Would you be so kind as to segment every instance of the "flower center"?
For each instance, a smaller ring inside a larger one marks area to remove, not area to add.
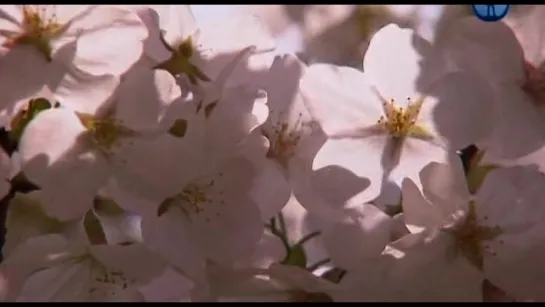
[[[110,297],[114,297],[118,295],[120,291],[125,290],[135,282],[135,280],[126,276],[123,271],[108,268],[92,258],[91,263],[91,284],[89,290],[89,295],[99,298]]]
[[[112,153],[116,146],[118,145],[121,138],[129,137],[133,137],[137,135],[137,133],[125,127],[113,118],[109,117],[102,119],[96,119],[89,115],[85,114],[77,114],[82,124],[90,133],[93,144],[100,150],[108,155]]]
[[[456,251],[466,257],[469,261],[479,269],[483,269],[484,255],[486,253],[493,255],[496,254],[488,249],[490,248],[484,243],[487,241],[492,240],[503,233],[501,228],[497,226],[491,227],[479,225],[479,220],[477,217],[475,208],[475,204],[472,200],[469,204],[469,211],[463,222],[455,227],[456,228],[448,231],[454,236],[456,244]],[[486,220],[487,216],[482,219]]]
[[[387,100],[375,89],[374,89],[377,96],[381,100],[384,115],[379,118],[377,125],[394,138],[400,138],[409,137],[426,139],[432,137],[431,133],[426,129],[417,123],[419,113],[426,97],[422,97],[416,100],[412,100],[409,96],[407,99],[408,103],[406,108],[400,107],[396,104],[394,99]]]
[[[545,104],[545,63],[540,64],[536,69],[532,64],[526,63],[526,80],[522,87],[523,91],[525,91],[533,100],[536,105],[541,105]]]
[[[280,121],[276,122],[269,131],[262,131],[263,135],[270,141],[270,147],[267,153],[268,158],[274,159],[284,167],[287,167],[289,160],[295,153],[295,149],[302,137],[302,132],[300,129],[302,125],[301,118],[302,114],[300,113],[293,129],[287,122]]]
[[[204,183],[190,183],[184,187],[184,189],[178,194],[163,201],[159,206],[157,213],[159,217],[172,207],[176,207],[181,209],[185,216],[191,218],[197,215],[205,213],[207,206],[218,203],[221,205],[225,203],[223,200],[223,191],[220,190],[216,184],[216,180],[213,179]],[[210,217],[205,217],[205,222],[210,222]],[[218,176],[223,177],[222,172]],[[214,214],[218,216],[219,212]],[[210,211],[209,214],[213,211]]]
[[[164,42],[165,47],[172,52],[171,58],[163,63],[159,64],[156,68],[164,69],[171,73],[173,76],[177,76],[181,74],[185,74],[192,84],[196,85],[200,81],[210,82],[210,78],[195,65],[191,61],[191,57],[193,56],[195,47],[194,47],[191,36],[189,37],[179,45],[177,49],[172,48]]]
[[[55,6],[53,5],[23,5],[23,11],[22,32],[13,36],[8,38],[3,45],[4,47],[11,48],[15,47],[18,45],[32,45],[43,55],[48,62],[52,61],[52,57],[51,40],[57,37],[65,31],[66,25],[58,23],[54,10]]]

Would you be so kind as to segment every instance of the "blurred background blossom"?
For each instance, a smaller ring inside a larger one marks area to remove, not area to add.
[[[278,47],[281,51],[297,53],[301,59],[311,63],[318,62],[359,67],[370,38],[377,30],[386,24],[393,23],[412,28],[428,40],[433,41],[437,34],[453,20],[472,13],[471,7],[467,5],[191,5],[197,19],[217,18],[243,12],[249,12],[260,17],[278,41]]]

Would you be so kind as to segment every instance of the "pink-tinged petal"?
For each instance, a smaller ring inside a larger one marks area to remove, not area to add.
[[[523,92],[513,86],[505,85],[503,91],[496,96],[496,104],[494,113],[489,115],[495,117],[495,122],[494,129],[489,137],[479,144],[486,152],[485,159],[489,159],[491,162],[495,160],[509,160],[521,157],[541,148],[545,144],[544,123],[541,114],[537,112],[529,97]]]
[[[500,82],[519,82],[523,80],[524,76],[523,55],[522,50],[513,32],[503,23],[484,23],[475,17],[465,17],[454,22],[449,29],[439,41],[438,46],[447,62],[451,63],[457,68],[481,75],[493,83]]]
[[[6,38],[6,34],[11,35],[17,34],[22,31],[21,24],[22,19],[23,21],[23,13],[22,6],[18,5],[0,5],[0,31],[2,34],[0,39],[0,43],[3,44]]]
[[[189,302],[190,291],[194,284],[187,278],[172,268],[167,268],[164,273],[149,284],[139,287],[139,291],[143,294],[146,302]]]
[[[45,17],[51,17],[54,15],[59,23],[64,24],[68,24],[68,28],[63,32],[63,35],[68,36],[79,36],[81,27],[74,27],[74,22],[76,22],[87,17],[89,14],[93,14],[99,6],[97,5],[44,5],[46,6],[38,7],[33,8],[37,11],[41,9],[44,13]]]
[[[401,302],[405,301],[402,289],[403,285],[399,285],[400,281],[394,280],[390,277],[390,270],[391,266],[390,259],[380,258],[378,260],[361,262],[361,265],[357,268],[347,271],[339,282],[341,289],[337,291],[332,292],[332,297],[335,302]]]
[[[433,162],[423,168],[420,174],[421,184],[422,182],[424,196],[429,200],[436,203],[449,201],[456,203],[464,203],[470,198],[470,194],[467,185],[463,166],[460,160],[457,156],[453,156],[447,163],[439,163]],[[452,212],[458,210],[458,205],[453,205],[455,206],[445,210],[448,212]],[[465,204],[462,208],[466,208]]]
[[[153,253],[142,244],[136,243],[129,245],[95,245],[90,247],[90,252],[93,257],[105,266],[113,270],[120,270],[130,279],[135,280],[136,283],[145,283],[150,281],[161,274],[165,268],[165,264],[159,256]]]
[[[164,41],[172,48],[176,48],[186,39],[197,31],[197,24],[189,5],[149,5],[149,8],[155,11],[158,15],[159,27],[163,32]]]
[[[139,197],[154,201],[157,205],[165,199],[179,192],[180,187],[205,167],[194,163],[178,163],[182,161],[194,161],[201,153],[200,148],[196,148],[193,144],[183,138],[178,138],[165,133],[151,139],[138,138],[121,140],[119,150],[113,163],[113,173],[119,187]]]
[[[525,59],[536,67],[543,63],[545,58],[544,47],[545,41],[543,35],[542,35],[544,27],[542,19],[544,11],[542,6],[536,5],[519,5],[509,13],[509,15],[502,21],[511,28],[524,52]],[[505,49],[505,44],[500,47]]]
[[[542,188],[545,183],[545,179],[544,175],[532,166],[516,166],[507,168],[499,168],[492,171],[487,175],[475,198],[477,215],[484,220],[480,222],[488,226],[499,226],[508,230],[512,228],[518,231],[543,223],[545,220],[545,208],[539,205],[545,198],[545,193]]]
[[[274,122],[275,120],[283,118],[292,119],[298,118],[299,108],[305,108],[304,103],[300,94],[299,85],[299,81],[306,71],[306,65],[298,59],[295,55],[287,54],[288,55],[276,56],[269,71],[266,73],[264,89],[268,94],[268,99],[267,104],[271,110],[271,116],[269,119]]]
[[[380,164],[380,150],[372,149],[373,143],[368,141],[372,139],[377,141],[378,137],[361,140],[328,140],[320,150],[314,160],[312,172],[292,172],[294,183],[297,197],[303,206],[313,213],[329,215],[334,211],[362,205],[377,197],[380,192],[383,173]],[[369,161],[378,161],[375,164]]]
[[[16,113],[14,104],[30,99],[43,89],[44,85],[48,79],[58,80],[57,75],[51,75],[51,72],[63,74],[66,68],[54,62],[48,63],[30,46],[19,46],[0,58],[0,90],[3,94],[0,100],[0,109],[4,112],[11,114]]]
[[[401,28],[394,24],[389,24],[375,33],[372,38],[364,57],[363,68],[365,75],[377,88],[380,93],[388,100],[393,99],[397,102],[403,102],[417,93],[417,85],[421,77],[423,60],[425,56],[429,55],[431,48],[430,43],[417,35],[413,30]]]
[[[272,51],[275,47],[275,43],[272,36],[256,16],[244,14],[219,19],[204,23],[198,26],[201,30],[197,41],[201,47],[202,52],[200,54],[204,59],[211,60],[204,70],[210,77],[219,75],[219,71],[229,63],[242,50],[249,47],[254,47],[252,54],[260,54],[267,51]]]
[[[133,194],[120,187],[115,178],[110,178],[110,180],[106,186],[102,188],[100,192],[102,196],[110,199],[116,203],[119,207],[129,212],[144,216],[151,214],[156,214],[158,206],[157,202],[151,201],[142,197]]]
[[[454,241],[449,234],[432,231],[426,231],[418,234],[411,234],[389,245],[385,251],[385,255],[392,257],[391,268],[391,278],[402,285],[403,292],[401,296],[403,301],[454,302],[469,302],[482,300],[481,286],[484,276],[463,257],[458,257],[453,248]]]
[[[403,142],[399,149],[400,152],[396,152],[396,146],[392,143],[387,144],[382,155],[382,160],[375,160],[382,162],[385,173],[389,171],[388,181],[401,185],[404,178],[410,178],[421,190],[422,186],[419,176],[420,171],[427,165],[432,162],[445,163],[449,163],[451,159],[459,158],[450,154],[446,149],[431,142],[413,138],[406,138]]]
[[[269,118],[261,127],[262,134],[266,136],[270,143],[270,149],[268,156],[272,161],[276,161],[281,168],[287,171],[288,178],[291,170],[290,165],[294,163],[310,163],[319,148],[324,143],[320,138],[323,133],[308,111],[299,88],[299,81],[305,70],[304,64],[292,55],[277,56],[272,66],[266,77],[265,88],[268,94],[267,104],[270,110]]]
[[[538,168],[541,172],[545,173],[545,147],[542,147],[537,150],[529,154],[516,159],[503,159],[497,158],[487,152],[485,154],[481,162],[482,166],[487,164],[491,165],[512,166],[520,165],[523,166],[527,166],[532,165]]]
[[[44,268],[27,277],[20,295],[16,301],[19,302],[57,302],[82,301],[82,297],[78,294],[90,288],[89,278],[85,279],[90,275],[90,270],[85,265],[80,263],[72,264],[67,263]]]
[[[324,244],[330,258],[335,266],[348,270],[359,267],[361,262],[368,261],[379,256],[385,247],[390,242],[392,231],[392,218],[387,215],[374,206],[366,205],[346,211],[347,216],[343,221],[326,226],[321,231]]]
[[[195,239],[189,231],[188,225],[182,212],[178,210],[170,210],[159,217],[155,215],[150,215],[143,218],[142,223],[142,232],[144,243],[150,250],[159,254],[169,263],[178,269],[193,281],[197,283],[203,283],[205,279],[205,259],[196,247],[194,243]]]
[[[330,136],[341,136],[356,132],[360,129],[376,124],[382,114],[382,106],[376,94],[372,92],[369,82],[360,71],[347,67],[341,67],[325,64],[314,64],[307,69],[301,81],[301,91],[308,109],[311,114],[320,124],[326,133]]]
[[[257,52],[269,51],[275,48],[275,43],[274,39],[260,19],[254,15],[241,13],[237,16],[228,17],[204,23],[199,26],[203,29],[200,35],[199,40],[203,47],[210,48],[210,52],[235,52],[250,46],[255,46]],[[233,35],[239,39],[233,39]]]
[[[119,87],[115,113],[117,119],[121,121],[125,127],[138,131],[158,131],[161,122],[167,131],[172,125],[174,120],[163,121],[170,106],[176,99],[181,98],[182,93],[174,78],[171,74],[164,70],[138,69],[130,72],[123,80]]]
[[[439,228],[455,221],[457,215],[467,211],[469,199],[469,193],[465,181],[463,170],[460,165],[461,172],[456,172],[457,165],[451,165],[432,163],[424,167],[420,173],[420,180],[423,187],[423,192],[411,179],[404,179],[403,184],[403,215],[409,229],[413,232],[419,232],[426,228]]]
[[[253,87],[247,86],[239,86],[241,87],[231,88],[224,92],[219,101],[215,102],[216,106],[211,109],[211,115],[209,115],[206,124],[206,152],[212,157],[221,157],[233,152],[236,148],[251,132],[265,121],[268,114],[268,109],[266,105],[267,99],[266,93]],[[205,104],[204,109],[211,108]]]
[[[291,188],[284,173],[277,163],[266,156],[269,149],[269,144],[267,140],[258,133],[252,133],[240,149],[241,154],[254,164],[259,173],[254,179],[255,183],[252,188],[251,193],[252,197],[258,206],[261,212],[262,221],[265,222],[279,213],[287,203],[291,195]]]
[[[541,205],[545,196],[542,188],[545,181],[543,174],[532,167],[517,167],[499,168],[494,170],[488,174],[483,184],[476,195],[475,206],[480,225],[491,228],[495,227],[502,231],[496,237],[485,242],[486,250],[484,257],[484,271],[490,280],[508,293],[519,299],[534,299],[543,293],[543,288],[535,283],[543,272],[541,268],[542,259],[544,255],[543,234],[545,230],[545,210]]]
[[[77,41],[76,57],[74,58],[72,63],[81,70],[92,75],[98,75],[109,74],[120,75],[127,71],[141,56],[143,51],[143,41],[147,38],[148,34],[146,27],[139,17],[133,12],[129,10],[113,6],[98,6],[90,12],[73,21],[72,26],[75,29],[84,29]]]
[[[156,7],[169,7],[166,5],[125,5],[125,7],[130,9],[137,13],[137,14],[144,23],[148,31],[148,37],[144,42],[144,58],[148,61],[149,67],[153,67],[160,63],[167,61],[171,57],[172,53],[166,47],[162,40],[162,32],[164,32],[159,25],[162,20],[158,15]]]
[[[463,72],[456,72],[445,75],[436,81],[425,94],[431,97],[427,98],[435,101],[428,103],[424,102],[420,114],[421,122],[428,123],[432,123],[434,129],[444,138],[448,141],[449,145],[452,150],[457,150],[468,146],[487,137],[491,132],[494,124],[495,114],[494,93],[488,82],[478,76]]]
[[[509,295],[513,296],[520,301],[532,300],[537,301],[542,301],[545,297],[545,285],[544,281],[545,271],[545,266],[543,266],[543,258],[545,255],[545,246],[541,241],[541,244],[535,246],[531,249],[517,255],[518,257],[512,258],[507,261],[500,262],[495,259],[485,261],[485,271],[488,279],[503,290]],[[536,239],[540,237],[542,239],[544,228],[540,226],[540,229],[536,229],[534,234]],[[517,236],[513,241],[524,239]],[[512,245],[511,248],[517,248]]]
[[[26,279],[36,270],[44,267],[53,262],[70,256],[66,252],[68,247],[68,243],[65,238],[60,235],[53,234],[30,238],[14,249],[10,256],[5,259],[0,267],[0,273],[8,279],[8,286],[6,298],[7,301],[13,301],[18,297],[24,285]]]
[[[107,162],[104,158],[90,148],[85,129],[78,118],[72,111],[64,109],[50,109],[41,113],[26,127],[19,144],[19,150],[22,162],[22,170],[30,181],[38,185],[42,189],[37,193],[47,213],[54,217],[65,220],[81,217],[92,205],[92,200],[99,188],[104,185],[104,181],[110,174]]]
[[[54,98],[64,107],[77,112],[94,115],[97,114],[103,114],[109,110],[112,104],[111,99],[119,84],[119,78],[112,75],[91,76],[73,67],[71,67],[59,82],[48,82],[48,86],[52,89]]]
[[[218,263],[233,263],[246,254],[250,253],[262,235],[263,225],[259,208],[247,193],[254,181],[255,171],[253,165],[245,159],[235,158],[226,161],[224,166],[214,173],[191,183],[203,187],[210,186],[206,191],[206,196],[210,202],[202,204],[198,212],[188,214],[190,222],[189,227],[196,244],[208,258]]]
[[[257,244],[253,252],[245,257],[238,263],[238,267],[259,268],[266,268],[275,263],[280,263],[284,259],[286,255],[286,251],[285,247],[279,237],[271,233],[267,230],[265,230],[260,240]]]
[[[430,90],[426,92],[430,100],[435,100],[428,103],[424,102],[420,115],[423,122],[429,123],[434,127],[430,127],[438,133],[447,141],[452,150],[456,150],[464,148],[489,136],[495,123],[495,114],[494,93],[488,82],[478,76],[463,72],[456,72],[442,76],[436,83],[432,85]]]

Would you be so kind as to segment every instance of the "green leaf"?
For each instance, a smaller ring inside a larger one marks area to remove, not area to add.
[[[9,138],[11,142],[18,142],[23,132],[26,127],[39,113],[52,107],[52,105],[47,99],[43,98],[36,98],[29,101],[26,109],[20,111],[12,120],[10,126],[11,126],[11,130],[9,134]]]
[[[468,188],[471,194],[475,194],[479,189],[489,172],[497,168],[497,166],[491,165],[484,165],[482,166],[478,166],[470,168],[466,177],[467,183]]]
[[[294,266],[306,269],[307,265],[307,259],[306,254],[302,245],[298,244],[295,244],[291,249],[286,258],[281,264]]]

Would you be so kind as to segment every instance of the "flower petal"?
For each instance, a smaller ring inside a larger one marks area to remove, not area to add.
[[[180,211],[169,210],[164,214],[159,217],[152,215],[143,217],[142,222],[142,233],[145,245],[153,251],[161,255],[164,259],[175,267],[179,269],[194,282],[199,283],[203,283],[205,279],[205,259],[200,252],[196,248],[194,244],[194,239],[188,230],[187,225],[184,221],[184,217]]]
[[[48,86],[52,89],[53,95],[62,106],[77,112],[94,115],[97,114],[102,114],[109,110],[111,103],[110,99],[113,95],[119,84],[119,78],[112,75],[91,76],[76,68],[70,68],[60,81],[55,83],[49,82]]]
[[[190,222],[189,227],[196,243],[209,258],[218,263],[232,263],[236,261],[242,256],[252,251],[262,234],[263,226],[261,219],[261,214],[257,206],[247,193],[253,183],[254,169],[250,162],[245,159],[235,158],[227,161],[217,172],[191,183],[201,186],[212,183],[210,190],[206,195],[210,202],[203,205],[199,212],[189,215]]]
[[[478,76],[462,72],[455,72],[443,76],[424,94],[426,94],[436,99],[436,105],[424,103],[420,113],[420,117],[423,122],[432,122],[435,130],[448,141],[452,150],[456,150],[464,148],[487,137],[491,131],[495,120],[494,107],[494,93],[488,83]]]
[[[522,81],[524,77],[523,55],[522,50],[513,32],[503,22],[493,23],[484,23],[477,18],[472,16],[459,19],[445,32],[443,37],[438,43],[438,47],[441,51],[448,62],[453,63],[455,67],[481,75],[493,83],[500,82],[515,82]]]
[[[120,120],[123,125],[136,131],[157,131],[160,123],[168,130],[172,125],[175,120],[162,121],[165,117],[168,109],[175,100],[181,97],[181,90],[173,76],[165,70],[156,70],[140,69],[131,71],[123,80],[118,89],[119,93],[115,112],[116,118]]]
[[[348,210],[346,220],[326,226],[322,230],[322,236],[324,244],[333,263],[338,267],[348,270],[359,267],[360,263],[379,256],[385,247],[390,241],[392,233],[392,219],[387,215],[374,206],[366,204],[360,207]]]
[[[391,244],[385,252],[395,258],[391,264],[392,273],[391,278],[404,285],[402,297],[404,297],[403,301],[417,301],[468,302],[482,300],[481,286],[484,276],[463,257],[452,256],[452,239],[448,234],[431,231],[427,231],[417,234],[411,234]]]
[[[381,149],[374,147],[381,141],[381,137],[370,137],[365,139],[355,140],[344,139],[342,140],[328,140],[318,152],[314,160],[313,167],[314,172],[311,178],[311,188],[327,201],[338,206],[347,207],[354,207],[370,201],[378,196],[382,185],[383,171],[380,166]]]
[[[104,179],[108,177],[110,173],[107,162],[103,157],[90,149],[88,141],[85,137],[86,131],[76,115],[72,111],[58,108],[44,111],[37,116],[26,128],[20,141],[19,150],[21,155],[22,169],[29,180],[42,188],[36,194],[48,214],[59,219],[66,220],[81,217],[92,205],[92,200],[98,190],[104,183]]]
[[[361,72],[349,67],[341,67],[325,64],[314,64],[309,67],[301,80],[301,91],[308,109],[311,114],[320,124],[326,133],[330,136],[342,135],[376,124],[382,114],[382,105],[378,98],[371,90],[368,80]]]
[[[122,271],[128,278],[136,280],[137,283],[145,283],[160,275],[165,268],[165,263],[158,256],[147,249],[142,244],[136,243],[137,244],[125,245],[95,245],[90,247],[90,252],[97,260],[110,269]]]
[[[147,38],[148,34],[146,27],[139,17],[133,12],[129,10],[114,6],[98,6],[92,11],[73,21],[72,27],[76,29],[84,29],[77,41],[77,47],[76,56],[73,60],[73,65],[85,72],[89,74],[97,76],[105,74],[121,75],[129,69],[140,57],[143,51],[143,41]]]
[[[407,97],[411,97],[418,93],[417,87],[422,68],[421,67],[423,58],[428,55],[431,49],[430,43],[420,37],[412,29],[404,29],[394,24],[389,24],[375,33],[372,38],[364,57],[363,68],[366,77],[376,86],[378,91],[388,100],[393,99],[398,103],[406,101]]]

